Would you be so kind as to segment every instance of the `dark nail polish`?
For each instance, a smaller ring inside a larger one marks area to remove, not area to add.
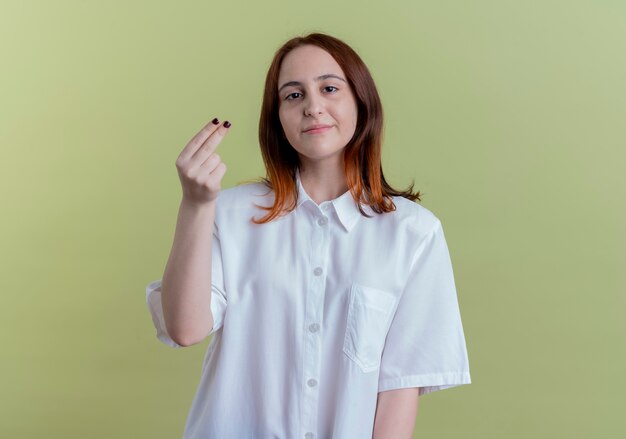
[[[212,121],[212,123],[216,125],[220,123],[219,122],[218,118],[214,118]]]
[[[232,125],[231,124],[229,121],[225,121],[224,124],[225,127],[228,128]]]

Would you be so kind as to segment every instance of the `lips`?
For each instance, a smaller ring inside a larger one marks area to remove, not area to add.
[[[318,124],[311,126],[304,130],[303,132],[308,133],[313,133],[322,132],[331,127],[330,125]]]

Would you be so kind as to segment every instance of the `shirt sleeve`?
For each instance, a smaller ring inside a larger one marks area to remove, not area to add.
[[[214,322],[213,327],[209,335],[217,331],[222,327],[227,307],[227,298],[224,286],[224,278],[222,260],[221,243],[217,231],[217,227],[215,224],[212,243],[212,267],[211,304],[210,306]],[[165,325],[161,300],[162,284],[162,279],[154,281],[147,285],[146,290],[146,300],[148,309],[151,315],[157,338],[166,345],[177,348],[182,346],[170,338]]]
[[[441,224],[438,219],[435,227],[423,240],[416,252],[404,291],[401,296],[385,342],[385,346],[382,354],[378,388],[379,392],[401,388],[420,387],[419,395],[471,383],[466,345],[460,314],[450,256]]]

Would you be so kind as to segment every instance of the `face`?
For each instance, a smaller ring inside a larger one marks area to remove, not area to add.
[[[307,45],[296,48],[286,55],[281,66],[278,80],[279,116],[286,138],[304,160],[322,160],[340,156],[343,149],[350,140],[355,132],[357,120],[357,103],[343,71],[333,57],[326,51],[316,46]]]

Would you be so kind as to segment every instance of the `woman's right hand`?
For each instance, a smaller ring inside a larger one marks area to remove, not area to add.
[[[190,204],[201,206],[207,205],[215,201],[221,189],[221,181],[226,171],[226,166],[221,160],[219,155],[214,152],[218,145],[229,131],[230,124],[227,120],[221,125],[216,117],[193,137],[181,152],[176,161],[176,166],[181,183],[183,195],[183,201]]]

